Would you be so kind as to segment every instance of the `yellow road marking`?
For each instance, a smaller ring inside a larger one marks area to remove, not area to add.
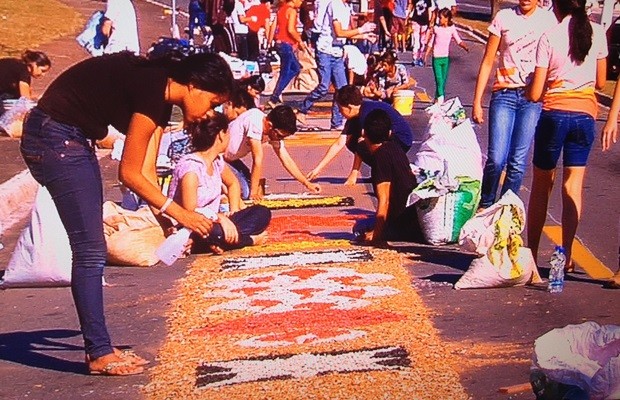
[[[574,263],[580,267],[593,279],[609,279],[615,274],[591,253],[579,240],[575,239],[573,242],[572,251],[572,258]],[[552,225],[543,227],[543,231],[551,241],[559,245],[562,243],[562,239],[561,226]]]

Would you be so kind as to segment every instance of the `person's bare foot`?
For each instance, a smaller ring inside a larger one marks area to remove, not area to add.
[[[258,235],[252,235],[250,236],[252,240],[254,246],[262,245],[266,244],[267,240],[268,240],[268,236],[266,231],[265,231]]]
[[[122,358],[113,353],[111,353],[87,362],[90,375],[122,376],[135,375],[144,372],[144,367],[133,364],[131,361]]]

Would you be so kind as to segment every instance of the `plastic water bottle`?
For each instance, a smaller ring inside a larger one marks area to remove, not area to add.
[[[186,228],[182,228],[166,238],[166,239],[157,249],[155,253],[159,259],[167,265],[170,266],[180,257],[181,257],[185,249],[185,246],[189,239],[191,232],[192,231]]]
[[[562,246],[556,246],[554,252],[551,257],[550,262],[550,267],[548,289],[549,293],[561,293],[563,289],[564,283],[564,269],[566,260],[565,251]]]

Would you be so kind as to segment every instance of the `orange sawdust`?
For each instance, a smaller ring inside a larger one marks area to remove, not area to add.
[[[275,306],[281,304],[281,301],[277,300],[257,299],[253,299],[250,304],[251,306],[262,307],[266,308]]]
[[[250,282],[257,283],[266,283],[271,281],[275,278],[271,276],[266,276],[264,277],[254,277],[246,279]]]
[[[309,279],[315,276],[327,272],[324,270],[319,269],[303,268],[299,268],[281,273],[281,275],[283,275],[295,277],[302,279]]]
[[[355,282],[361,277],[358,276],[352,276],[348,277],[330,277],[329,279],[334,281],[339,282],[345,285],[351,285]]]
[[[403,315],[382,311],[374,311],[361,309],[343,310],[335,310],[320,304],[309,304],[307,309],[281,313],[263,314],[255,315],[214,324],[193,333],[203,335],[229,335],[248,334],[259,335],[271,333],[276,329],[280,331],[290,331],[297,330],[300,326],[313,332],[318,332],[340,328],[352,328],[398,321],[405,319]]]
[[[295,293],[300,295],[302,300],[309,298],[318,290],[309,288],[307,289],[292,289],[291,292]]]
[[[363,289],[356,289],[358,290],[354,290],[342,291],[334,292],[334,295],[339,296],[344,296],[354,298],[362,298],[362,296],[367,292]]]
[[[232,290],[232,292],[236,292],[243,293],[247,296],[250,296],[262,291],[267,290],[267,288],[263,287],[243,287],[245,288],[241,288]]]

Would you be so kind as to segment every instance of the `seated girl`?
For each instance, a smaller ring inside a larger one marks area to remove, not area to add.
[[[190,135],[193,148],[193,152],[182,157],[176,165],[168,195],[185,208],[192,210],[201,210],[206,215],[210,215],[216,222],[207,238],[192,233],[192,253],[202,253],[212,251],[219,254],[225,250],[241,248],[246,246],[264,244],[267,238],[266,230],[271,218],[271,211],[262,205],[254,205],[244,208],[240,196],[240,188],[238,180],[224,161],[222,155],[229,143],[228,120],[224,115],[214,112],[208,119],[188,126],[187,130]],[[230,212],[226,213],[219,212],[223,184],[227,189]]]
[[[368,82],[364,88],[363,95],[366,97],[377,100],[382,100],[392,104],[394,95],[397,91],[408,89],[416,84],[416,80],[409,76],[405,65],[401,64],[397,64],[397,56],[392,52],[387,50],[380,58],[379,65],[372,80]]]
[[[243,78],[238,81],[239,87],[247,91],[252,97],[254,101],[256,108],[263,110],[265,107],[260,105],[260,98],[261,94],[265,89],[266,84],[263,78],[259,75],[252,75],[248,77]]]

